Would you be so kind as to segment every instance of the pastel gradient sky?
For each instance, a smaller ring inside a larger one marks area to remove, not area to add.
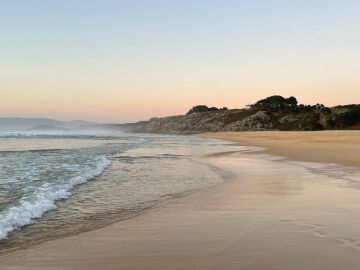
[[[194,105],[201,104],[238,108],[272,94],[295,95],[301,103],[323,103],[329,106],[337,104],[360,103],[360,0],[286,0],[282,1],[268,0],[232,0],[113,0],[0,0],[0,116],[49,117],[60,119],[82,119],[106,122],[122,122],[146,119],[152,116],[182,114]]]

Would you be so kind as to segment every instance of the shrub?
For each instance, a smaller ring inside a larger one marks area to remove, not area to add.
[[[342,128],[353,125],[359,123],[360,123],[360,106],[354,106],[349,110],[345,112],[340,114],[335,117],[335,121],[336,127]]]
[[[211,111],[218,111],[219,109],[215,107],[210,107],[210,108],[205,105],[198,105],[196,106],[195,106],[187,112],[187,115],[194,113],[199,113]]]

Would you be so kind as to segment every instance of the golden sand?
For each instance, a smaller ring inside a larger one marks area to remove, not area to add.
[[[345,131],[327,131],[305,132],[291,132],[275,131],[253,132],[230,132],[206,133],[199,135],[205,137],[229,140],[244,145],[248,145],[265,147],[267,153],[288,157],[294,160],[336,163],[344,165],[355,166],[360,167],[360,131],[355,130]]]

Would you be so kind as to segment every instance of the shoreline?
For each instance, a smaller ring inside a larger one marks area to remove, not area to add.
[[[360,248],[353,239],[357,239],[359,235],[353,235],[359,228],[346,229],[348,225],[357,226],[354,220],[360,219],[357,207],[360,203],[360,190],[324,181],[313,181],[307,178],[307,171],[291,163],[284,161],[273,161],[262,158],[255,154],[245,154],[240,152],[220,153],[203,158],[211,163],[234,172],[238,176],[233,180],[197,191],[187,196],[171,201],[144,214],[97,229],[67,237],[44,242],[26,249],[9,253],[0,257],[0,270],[18,270],[22,269],[37,270],[41,268],[61,270],[92,270],[147,269],[151,270],[188,269],[210,270],[231,269],[277,269],[338,269],[342,267],[346,269],[358,269],[360,265]],[[301,161],[309,155],[307,147],[296,146],[298,155],[304,149],[305,154],[301,156]],[[320,142],[310,142],[320,148]],[[342,146],[337,146],[335,151],[342,151]],[[320,154],[315,158],[319,159],[326,156]],[[349,166],[346,158],[342,164]],[[263,141],[261,145],[250,145],[266,147]],[[316,177],[325,177],[320,174]]]
[[[238,145],[264,147],[263,152],[274,155],[286,157],[291,160],[300,161],[317,162],[334,163],[347,166],[360,167],[360,130],[339,130],[337,131],[306,131],[302,132],[294,131],[267,131],[245,132],[230,132],[204,133],[197,135],[201,137],[226,140],[234,142]]]
[[[132,213],[128,212],[127,214],[118,216],[110,221],[102,222],[102,224],[96,224],[89,228],[83,228],[79,230],[69,232],[59,235],[49,235],[44,238],[24,244],[17,245],[10,242],[4,249],[0,250],[0,259],[12,253],[21,251],[33,248],[44,243],[50,242],[65,238],[73,237],[81,234],[86,233],[104,228],[112,225],[116,223],[123,222],[151,212],[168,204],[175,202],[179,199],[184,198],[201,191],[213,188],[226,182],[230,180],[224,178],[222,183],[214,184],[204,188],[186,191],[179,193],[174,194],[173,197],[162,200],[139,209]],[[85,186],[96,182],[102,179],[102,176],[105,172],[110,173],[116,173],[116,169],[112,167],[116,166],[113,159],[122,154],[122,152],[109,155],[108,158],[113,160],[112,164],[104,169],[101,175],[96,176],[92,179],[84,183],[75,186],[77,189],[72,189],[71,191],[78,194],[82,192],[78,190],[78,189]],[[59,200],[55,203],[65,203],[69,198],[63,200]],[[29,224],[22,227],[23,230],[27,226],[32,225]],[[45,214],[49,214],[50,211],[46,211]],[[43,214],[40,218],[45,218]],[[64,207],[64,205],[60,206],[55,207]]]

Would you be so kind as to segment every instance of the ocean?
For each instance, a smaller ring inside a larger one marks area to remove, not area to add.
[[[358,168],[342,166],[336,164],[293,161],[286,158],[263,153],[259,147],[240,146],[229,142],[190,136],[119,133],[93,133],[87,134],[65,133],[61,134],[29,133],[1,133],[0,138],[0,255],[52,239],[65,237],[105,226],[146,213],[153,209],[199,190],[205,189],[232,180],[241,186],[238,196],[241,198],[257,194],[255,201],[244,199],[241,206],[248,210],[260,207],[261,211],[258,217],[267,218],[271,224],[281,224],[295,221],[301,224],[320,224],[323,231],[321,235],[342,235],[344,226],[348,226],[355,235],[350,238],[356,240],[359,223],[357,219],[358,205],[355,201],[343,206],[342,198],[350,191],[357,194],[360,187],[360,173]],[[326,189],[339,190],[340,203],[319,199],[316,193],[326,199]],[[259,206],[263,200],[269,201],[264,209]],[[326,230],[327,226],[334,223],[340,226]],[[344,225],[345,219],[352,219]]]
[[[24,247],[50,239],[62,237],[97,228],[138,215],[162,204],[200,189],[221,183],[232,177],[232,173],[208,163],[201,156],[223,151],[231,151],[234,147],[224,142],[191,136],[157,135],[118,133],[89,133],[37,133],[5,132],[0,134],[0,253]]]

